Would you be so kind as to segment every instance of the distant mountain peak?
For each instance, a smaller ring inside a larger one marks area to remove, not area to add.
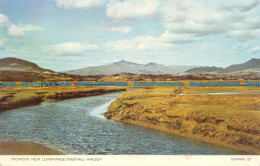
[[[260,59],[253,58],[248,61],[245,63],[252,62],[259,62],[260,60]]]
[[[131,63],[125,60],[121,60],[113,63],[115,64],[126,63]]]
[[[135,64],[137,63],[126,61],[127,60],[122,60],[117,62],[111,63],[114,64],[124,64],[122,65],[127,64]]]
[[[151,65],[159,65],[157,63],[151,62],[147,64],[146,65],[146,66]]]
[[[127,63],[127,61],[123,60],[121,60],[119,61],[113,63]]]

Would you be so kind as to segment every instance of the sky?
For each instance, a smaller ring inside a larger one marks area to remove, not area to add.
[[[0,0],[0,58],[15,57],[33,62],[44,68],[51,69],[55,71],[64,71],[92,66],[104,65],[122,60],[143,64],[152,62],[167,65],[193,65],[226,67],[233,64],[243,63],[253,58],[260,58],[260,0],[202,0],[198,1],[192,0]]]

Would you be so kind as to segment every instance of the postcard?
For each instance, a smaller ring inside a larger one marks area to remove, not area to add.
[[[0,0],[0,166],[25,165],[31,166],[52,165],[123,165],[148,166],[167,165],[260,165],[260,160],[260,0],[232,0],[228,1],[214,0],[210,1],[178,0],[36,0]]]

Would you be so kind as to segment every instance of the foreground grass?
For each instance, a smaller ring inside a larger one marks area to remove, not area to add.
[[[167,87],[163,88],[156,88],[138,91],[134,91],[125,93],[119,98],[111,104],[105,115],[108,119],[113,119],[150,128],[176,134],[193,139],[215,144],[221,145],[249,153],[254,154],[260,154],[260,120],[260,100],[259,95],[252,95],[248,94],[238,95],[182,95],[178,94],[178,88]],[[181,92],[188,94],[226,92],[260,92],[259,87],[184,87]]]

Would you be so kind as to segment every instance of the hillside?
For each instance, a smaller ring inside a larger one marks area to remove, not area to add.
[[[93,76],[83,77],[85,76],[72,75],[64,73],[60,73],[56,72],[46,69],[44,69],[40,67],[34,63],[23,60],[16,58],[2,58],[4,59],[0,59],[0,81],[44,81],[42,80],[49,81],[63,81],[90,80],[96,80],[100,79],[100,76]]]
[[[207,67],[199,67],[190,69],[184,72],[187,74],[196,73],[210,73],[214,74],[222,71],[224,69],[222,68],[217,67],[213,66],[211,67],[205,66]]]
[[[40,73],[46,71],[52,72],[50,70],[44,69],[40,67],[34,63],[20,59],[16,58],[2,58],[4,59],[0,59],[0,71],[12,71],[29,72]]]
[[[254,58],[246,62],[245,63],[232,65],[226,68],[221,72],[225,73],[235,72],[248,71],[259,71],[260,69],[260,59],[256,59]]]
[[[184,72],[183,74],[203,73],[219,74],[223,73],[224,74],[239,73],[243,72],[252,73],[259,73],[260,71],[260,59],[256,59],[254,58],[246,62],[245,63],[232,65],[225,68],[221,68],[213,66],[211,67],[198,67],[190,69]]]

